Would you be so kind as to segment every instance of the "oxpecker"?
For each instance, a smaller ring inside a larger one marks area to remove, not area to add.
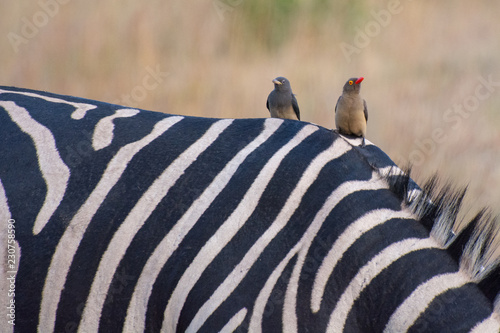
[[[362,137],[362,148],[365,144],[366,126],[368,118],[368,114],[366,101],[360,96],[360,84],[365,78],[361,77],[359,78],[350,78],[344,85],[342,94],[338,100],[335,109],[335,117],[336,127],[340,134],[357,136]]]
[[[291,86],[289,80],[283,77],[278,77],[272,81],[274,84],[275,88],[269,95],[267,101],[266,106],[270,112],[271,117],[287,119],[300,120],[300,113],[298,105],[297,100],[292,92]]]

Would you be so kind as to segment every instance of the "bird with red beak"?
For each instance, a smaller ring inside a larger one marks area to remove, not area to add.
[[[360,83],[364,80],[363,76],[358,78],[350,78],[344,85],[342,94],[339,98],[335,108],[335,117],[336,127],[339,133],[345,135],[352,135],[362,137],[362,147],[365,147],[366,126],[368,118],[368,114],[366,101],[360,96]]]

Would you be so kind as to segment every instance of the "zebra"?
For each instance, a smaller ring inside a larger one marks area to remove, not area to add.
[[[370,142],[362,149],[359,142],[312,123],[279,119],[219,119],[191,117],[141,110],[86,99],[11,87],[0,87],[0,200],[2,276],[2,331],[27,332],[279,332],[499,332],[500,324],[498,221],[487,211],[480,212],[460,233],[456,231],[459,211],[465,191],[445,186],[440,190],[435,177],[420,188],[405,170],[399,169],[385,153]],[[16,246],[4,246],[14,238]]]

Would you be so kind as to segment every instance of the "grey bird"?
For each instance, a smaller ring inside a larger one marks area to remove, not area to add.
[[[354,135],[363,138],[362,143],[363,148],[365,144],[366,127],[368,118],[368,114],[366,101],[360,96],[360,84],[365,78],[362,77],[358,78],[350,78],[344,85],[342,94],[338,100],[335,109],[335,118],[336,126],[340,134],[349,135]]]
[[[289,80],[283,77],[276,77],[273,81],[275,88],[269,95],[266,104],[267,109],[270,111],[271,117],[276,118],[291,119],[296,120],[300,120],[300,113],[296,97],[292,92],[291,86]]]

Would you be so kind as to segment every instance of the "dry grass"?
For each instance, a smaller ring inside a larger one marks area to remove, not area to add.
[[[376,31],[376,22],[371,11],[387,10],[390,2],[352,1],[347,5],[322,0],[310,1],[219,0],[203,2],[179,1],[91,1],[71,1],[58,7],[58,12],[31,38],[15,52],[7,37],[9,32],[21,33],[23,16],[30,21],[42,10],[38,2],[5,1],[1,2],[0,84],[30,88],[124,104],[121,96],[142,85],[148,69],[158,67],[169,74],[156,88],[134,100],[131,106],[171,113],[212,117],[268,117],[265,101],[272,88],[271,79],[281,74],[289,78],[300,105],[303,119],[327,127],[334,127],[333,108],[345,80],[352,76],[365,76],[362,93],[367,101],[370,114],[368,138],[402,165],[413,159],[418,180],[435,172],[460,184],[469,184],[468,206],[474,211],[484,205],[491,205],[498,213],[500,173],[497,169],[500,161],[500,89],[499,85],[470,112],[447,121],[447,111],[455,104],[471,101],[480,77],[500,82],[499,58],[500,54],[499,22],[500,2],[486,0],[473,2],[439,1],[400,1],[397,14],[391,15],[390,23]],[[341,42],[354,44],[357,31],[375,28],[369,43],[348,61],[340,49]],[[431,144],[426,141],[436,130],[445,138]],[[223,3],[228,10],[221,17],[213,5]]]

